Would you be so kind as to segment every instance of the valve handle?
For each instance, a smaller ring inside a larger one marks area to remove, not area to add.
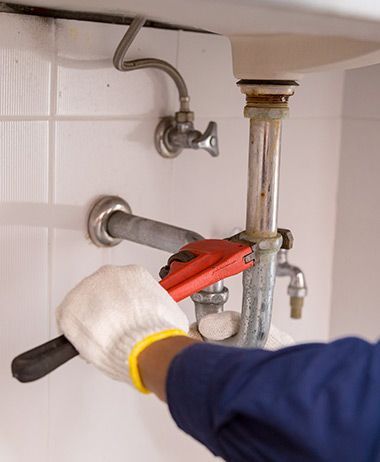
[[[210,121],[204,133],[197,138],[193,142],[193,148],[198,149],[202,149],[208,152],[211,156],[216,157],[219,155],[218,139],[217,132],[217,126],[216,122]]]

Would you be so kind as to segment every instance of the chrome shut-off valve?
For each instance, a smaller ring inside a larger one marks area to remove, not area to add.
[[[183,149],[201,149],[207,151],[211,156],[215,157],[219,155],[217,131],[217,123],[210,121],[204,133],[194,129],[193,118],[194,120],[194,113],[190,111],[188,112],[177,112],[175,117],[164,117],[157,126],[155,134],[155,146],[160,155],[166,158],[172,158],[176,157],[181,153]]]
[[[129,48],[139,32],[146,22],[146,18],[138,16],[133,20],[125,34],[121,40],[114,53],[113,62],[115,68],[120,71],[125,72],[142,69],[151,68],[160,70],[166,73],[174,82],[178,90],[180,107],[178,112],[176,112],[174,117],[164,117],[157,126],[155,134],[155,145],[159,154],[166,158],[175,158],[181,153],[183,149],[203,149],[213,156],[218,156],[219,152],[218,148],[217,127],[216,122],[210,122],[204,133],[194,129],[194,114],[190,109],[190,98],[186,84],[182,76],[177,69],[167,62],[160,59],[152,58],[146,58],[130,60],[126,60],[126,55]]]

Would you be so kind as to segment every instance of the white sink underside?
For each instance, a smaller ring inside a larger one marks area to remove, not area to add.
[[[348,68],[380,63],[380,0],[200,0],[89,0],[38,0],[34,1],[26,0],[17,3],[53,8],[129,15],[142,14],[151,19],[204,29],[228,36],[231,41],[235,76],[239,78],[254,79],[286,79],[299,78],[303,73],[333,68]]]

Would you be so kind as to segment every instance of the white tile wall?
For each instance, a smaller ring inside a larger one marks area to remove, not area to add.
[[[57,61],[58,65],[57,88],[57,113],[62,115],[115,116],[123,115],[127,118],[166,115],[175,109],[177,100],[174,85],[164,73],[148,69],[127,73],[118,72],[112,65],[112,54],[126,30],[124,26],[113,26],[98,24],[95,29],[93,24],[74,21],[57,21]],[[127,59],[134,59],[141,56],[142,49],[145,57],[158,57],[175,65],[177,53],[177,33],[169,30],[146,30],[136,38],[127,55]]]
[[[295,239],[294,247],[289,255],[289,261],[298,265],[305,271],[309,292],[305,302],[304,312],[301,320],[293,320],[289,318],[289,302],[286,294],[288,279],[282,278],[277,280],[274,316],[274,322],[285,329],[301,341],[328,339],[329,325],[330,302],[332,287],[332,257],[334,249],[336,211],[336,201],[338,184],[341,123],[339,118],[291,119],[284,122],[283,141],[283,152],[281,168],[280,201],[279,223],[282,227],[292,229]]]
[[[375,65],[353,70],[347,73],[344,88],[344,98],[343,113],[346,118],[359,119],[357,118],[374,119],[380,119],[380,94],[378,85],[380,72],[380,65]]]
[[[48,419],[48,388],[46,379],[26,387],[12,378],[10,368],[11,361],[17,354],[33,345],[40,343],[48,335],[47,302],[48,287],[47,274],[47,231],[43,228],[1,225],[0,230],[0,279],[1,283],[0,296],[1,315],[0,320],[0,459],[8,462],[18,462],[30,459],[31,453],[36,460],[47,461]]]
[[[220,150],[221,154],[218,158],[211,157],[206,151],[187,151],[174,162],[173,195],[173,207],[174,215],[182,227],[191,228],[197,227],[196,231],[207,237],[224,237],[233,231],[233,227],[244,225],[247,176],[246,165],[248,161],[246,146],[248,142],[248,122],[243,118],[213,118],[218,123]],[[203,130],[206,126],[209,119],[198,118],[197,122]]]
[[[380,74],[380,65],[348,71],[345,80],[342,132],[341,166],[340,171],[336,236],[334,262],[334,272],[331,323],[331,337],[339,337],[345,335],[357,335],[373,340],[379,339],[379,326],[380,318],[378,305],[379,248],[376,243],[379,232],[380,219],[379,214],[380,189],[378,175],[380,164],[379,150],[380,140],[380,93],[378,89]]]
[[[89,205],[99,194],[119,194],[129,201],[134,213],[191,228],[210,237],[225,237],[244,225],[245,209],[248,124],[242,117],[242,97],[232,78],[229,44],[223,37],[147,29],[142,32],[130,53],[131,57],[160,57],[179,67],[188,84],[198,127],[204,129],[211,118],[219,125],[221,156],[216,159],[201,151],[188,151],[173,162],[160,158],[153,147],[153,132],[159,116],[172,113],[177,107],[176,89],[168,78],[155,70],[123,74],[112,69],[111,56],[124,31],[124,27],[71,21],[52,21],[0,14],[0,74],[0,247],[0,299],[4,307],[0,312],[1,351],[0,356],[0,460],[40,462],[120,462],[125,460],[178,461],[210,461],[214,459],[206,450],[176,429],[165,407],[151,398],[142,397],[123,386],[108,380],[78,359],[73,360],[46,379],[30,385],[21,385],[10,377],[9,362],[14,355],[56,334],[54,308],[75,283],[104,263],[142,263],[155,275],[168,255],[127,242],[108,251],[94,247],[85,236],[85,215]],[[324,339],[327,335],[332,244],[334,225],[336,180],[339,151],[339,127],[341,74],[331,73],[307,77],[294,100],[294,119],[285,123],[281,195],[281,223],[294,229],[297,240],[292,260],[306,270],[310,288],[304,319],[296,323],[288,320],[288,302],[285,280],[279,284],[274,316],[279,326],[290,330],[297,339]],[[239,309],[241,301],[241,282],[237,277],[228,283],[231,290],[230,308]],[[318,247],[315,243],[317,228],[323,229]],[[192,304],[184,303],[185,311],[192,316]]]
[[[13,121],[0,121],[0,155],[1,159],[0,170],[0,197],[3,202],[36,202],[38,203],[47,202],[48,198],[48,171],[49,157],[48,134],[48,126],[47,122]]]
[[[161,218],[168,213],[166,204],[162,200],[162,194],[166,197],[170,189],[170,179],[172,168],[172,163],[166,162],[155,153],[153,142],[153,135],[155,127],[155,121],[149,120],[97,121],[61,121],[57,123],[56,132],[56,169],[55,200],[57,204],[83,205],[93,201],[98,194],[116,194],[121,195],[131,202],[131,207],[138,213],[148,213]],[[72,184],[82,184],[80,191],[72,187]],[[139,181],[135,181],[138,174]]]
[[[0,115],[5,116],[28,116],[47,115],[49,110],[50,86],[50,68],[51,58],[54,48],[54,35],[51,21],[43,18],[25,18],[9,15],[2,15],[6,20],[1,21],[0,75]]]
[[[380,113],[377,107],[377,116],[369,118],[356,117],[352,112],[348,112],[349,117],[343,120],[342,142],[342,155],[339,188],[337,222],[334,265],[334,286],[332,302],[331,327],[331,336],[336,337],[347,335],[356,335],[377,341],[380,337],[380,314],[378,301],[380,248],[377,244],[380,226],[379,202],[380,198],[379,172],[380,166],[379,148],[380,144]],[[374,73],[371,80],[365,73],[355,71],[349,77],[345,99],[358,99],[364,84],[368,84],[369,88],[373,88]],[[378,65],[376,81],[380,78],[380,69]],[[351,86],[353,81],[357,82],[356,87]],[[368,111],[374,113],[372,108]]]
[[[27,225],[18,220],[18,224],[3,223],[0,227],[0,304],[1,308],[0,323],[0,448],[1,460],[15,462],[29,459],[31,452],[37,460],[47,460],[48,422],[48,387],[47,379],[25,388],[11,377],[10,364],[15,355],[34,344],[41,342],[49,332],[48,323],[48,262],[47,253],[48,233],[44,226]],[[26,207],[48,202],[48,126],[46,121],[17,121],[18,117],[46,115],[48,111],[50,90],[50,46],[42,45],[41,32],[51,37],[49,24],[40,20],[27,21],[7,16],[9,21],[1,21],[0,78],[0,117],[4,118],[0,123],[0,200],[2,208],[10,208],[17,204]],[[16,120],[3,120],[10,117]]]
[[[344,71],[333,71],[331,72],[323,72],[310,74],[306,74],[300,81],[300,85],[291,100],[291,118],[322,118],[327,119],[340,117],[342,113],[343,90],[344,76]]]

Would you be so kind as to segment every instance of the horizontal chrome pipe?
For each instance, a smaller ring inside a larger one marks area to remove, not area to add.
[[[183,246],[188,243],[203,239],[201,235],[195,232],[189,230],[164,223],[122,212],[115,212],[110,217],[108,221],[107,228],[108,233],[113,237],[134,242],[154,248],[172,253],[176,252]]]
[[[119,239],[124,239],[154,248],[172,253],[176,252],[183,246],[188,243],[203,239],[201,235],[195,232],[164,223],[121,212],[116,212],[110,216],[107,229],[110,235]],[[195,305],[195,313],[197,321],[208,314],[223,311],[224,305],[228,297],[228,290],[224,285],[223,280],[216,283],[193,295],[192,299]]]
[[[201,235],[193,231],[150,219],[137,216],[132,214],[128,203],[118,196],[106,196],[97,200],[90,212],[88,219],[88,230],[90,238],[95,245],[102,247],[107,247],[117,245],[123,240],[127,240],[171,253],[175,253],[182,247],[191,242],[204,239]],[[228,298],[228,291],[222,280],[191,296],[195,305],[195,314],[198,321],[205,315],[216,312],[223,311],[224,305]]]

